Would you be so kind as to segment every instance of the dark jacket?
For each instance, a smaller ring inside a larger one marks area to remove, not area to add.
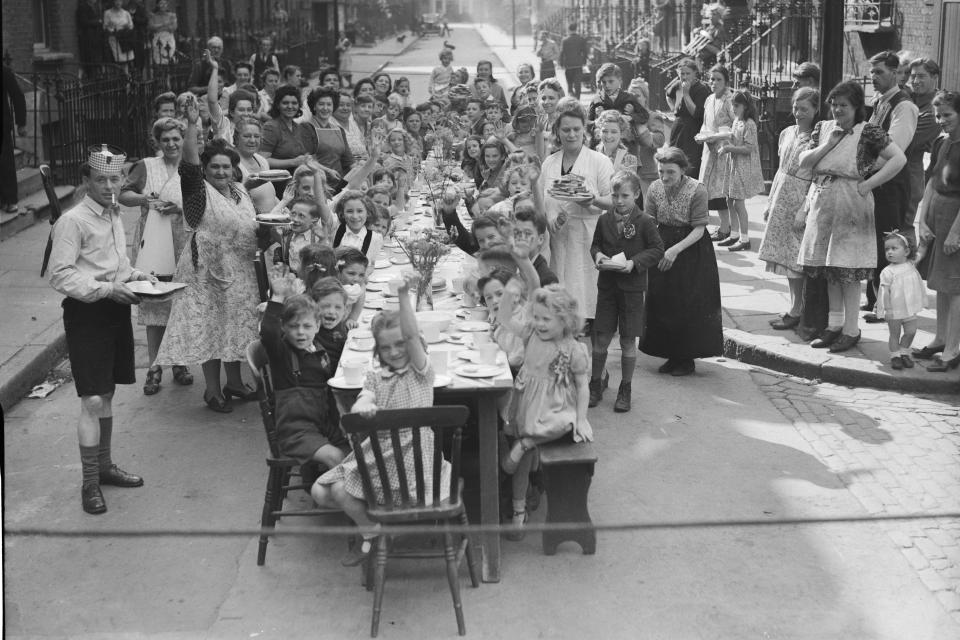
[[[598,220],[590,252],[595,261],[598,252],[610,257],[623,252],[628,260],[632,260],[635,268],[629,273],[600,270],[598,277],[598,289],[618,288],[625,291],[643,291],[647,289],[647,270],[657,264],[664,254],[664,244],[657,230],[657,224],[653,217],[634,206],[624,224],[624,232],[619,232],[617,224],[617,215],[610,211],[603,213]]]
[[[577,33],[572,33],[562,39],[560,56],[558,63],[562,68],[570,68],[581,67],[585,65],[587,61],[589,53],[589,46],[585,38]]]
[[[3,65],[3,115],[2,126],[4,135],[8,134],[15,126],[20,127],[26,125],[26,104],[24,95],[18,84],[14,73],[10,67]],[[13,108],[11,112],[11,103]]]

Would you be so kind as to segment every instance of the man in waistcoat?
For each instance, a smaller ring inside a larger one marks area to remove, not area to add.
[[[890,140],[906,153],[917,130],[918,109],[908,94],[898,86],[899,58],[893,51],[885,51],[870,58],[871,68],[870,72],[875,93],[869,122],[881,128],[888,133]],[[910,175],[908,164],[893,179],[873,190],[875,226],[878,252],[878,261],[872,282],[868,284],[866,310],[872,310],[875,304],[880,272],[888,264],[883,250],[885,233],[903,228],[910,202]],[[882,322],[872,312],[864,317],[869,322]],[[878,166],[882,165],[883,160],[879,159]]]

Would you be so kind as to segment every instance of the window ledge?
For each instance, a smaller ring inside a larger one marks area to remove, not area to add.
[[[62,52],[54,51],[44,48],[34,48],[33,61],[36,63],[52,63],[61,62],[74,59],[74,54],[67,52]]]

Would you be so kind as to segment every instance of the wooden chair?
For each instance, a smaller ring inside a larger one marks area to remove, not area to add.
[[[282,517],[315,516],[342,513],[340,510],[319,508],[283,510],[283,503],[289,492],[300,489],[309,489],[309,485],[302,481],[298,461],[282,455],[279,448],[275,417],[275,399],[267,353],[258,339],[247,346],[247,360],[257,382],[258,400],[269,449],[266,461],[268,468],[268,475],[261,520],[261,528],[273,528]],[[264,565],[269,536],[261,535],[259,542],[257,561],[258,566]]]
[[[377,637],[385,579],[387,557],[406,558],[444,557],[460,636],[466,633],[459,588],[458,568],[464,554],[467,558],[472,587],[479,587],[479,560],[469,536],[462,535],[456,549],[452,532],[444,531],[443,552],[415,551],[411,552],[389,551],[389,525],[431,522],[469,524],[461,494],[462,486],[459,479],[462,429],[470,413],[465,406],[439,406],[413,409],[381,410],[372,418],[365,418],[358,414],[347,414],[342,417],[342,426],[351,441],[363,484],[368,518],[384,527],[375,543],[374,596],[371,630],[371,637]],[[391,487],[383,449],[376,433],[390,431],[390,442],[394,460],[403,461],[399,430],[411,428],[414,453],[415,495],[411,495],[407,477],[410,470],[403,465],[390,464],[399,480],[399,495]],[[444,429],[452,429],[450,462],[452,466],[448,498],[441,501],[442,435]],[[423,455],[431,455],[433,464],[432,493],[428,495],[423,462]],[[432,429],[435,433],[433,451],[424,451],[421,434],[422,429]],[[374,459],[372,466],[364,459],[362,443],[368,436]],[[383,488],[383,501],[378,500],[373,484]]]

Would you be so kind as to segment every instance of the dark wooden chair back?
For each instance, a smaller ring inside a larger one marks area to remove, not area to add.
[[[466,406],[438,406],[411,409],[379,410],[372,419],[353,413],[342,416],[342,426],[351,441],[361,477],[368,508],[389,512],[408,512],[411,519],[428,516],[430,511],[438,508],[441,502],[441,475],[443,455],[443,432],[452,428],[452,442],[450,458],[451,472],[448,489],[450,499],[442,508],[448,508],[458,505],[460,499],[459,484],[462,429],[470,413]],[[409,470],[401,463],[404,459],[400,436],[400,429],[412,429],[415,495],[410,495]],[[384,452],[383,438],[379,437],[381,432],[389,432],[389,445],[392,451],[399,488],[398,496],[391,484]],[[424,455],[432,456],[431,503],[426,494],[427,484],[424,471]],[[433,451],[424,451],[422,429],[432,429],[434,433]],[[368,437],[374,457],[373,468],[364,457],[361,442]],[[383,502],[379,502],[373,484],[375,476],[383,492]]]
[[[257,383],[258,401],[271,456],[278,458],[282,457],[280,453],[275,416],[276,407],[274,391],[267,353],[260,341],[256,340],[249,344],[246,351],[247,361]]]

